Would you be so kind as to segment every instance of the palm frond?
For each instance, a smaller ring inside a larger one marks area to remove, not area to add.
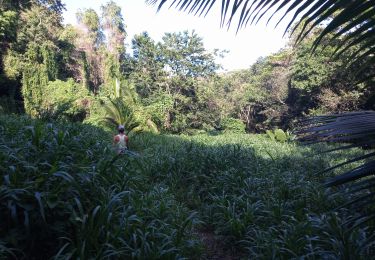
[[[364,140],[367,142],[371,140],[375,140],[375,111],[364,111],[362,112],[353,112],[313,117],[302,121],[302,126],[301,131],[297,132],[301,135],[301,141],[322,142],[320,141],[329,142],[354,143],[359,143]]]
[[[131,132],[134,129],[141,125],[140,124],[136,118],[133,111],[130,106],[126,104],[123,100],[122,100],[118,98],[116,99],[111,99],[109,100],[109,104],[105,105],[106,116],[103,119],[106,123],[113,127],[117,127],[119,125],[124,125],[125,128],[127,133]]]
[[[351,206],[357,209],[363,209],[374,204],[374,199],[375,195],[373,191],[375,187],[375,152],[370,148],[375,142],[375,111],[364,111],[362,112],[354,112],[339,114],[313,117],[303,121],[301,129],[298,133],[300,140],[308,143],[325,142],[346,144],[338,148],[330,149],[330,151],[334,151],[348,149],[356,147],[364,148],[369,148],[367,153],[327,169],[324,171],[331,171],[340,167],[363,161],[360,165],[350,170],[330,178],[325,184],[329,187],[336,186],[343,187],[345,192],[353,198],[343,206]],[[365,214],[367,218],[370,215]]]
[[[207,15],[215,4],[221,4],[220,25],[230,27],[234,20],[237,20],[237,31],[249,24],[255,24],[263,19],[267,19],[267,23],[275,17],[275,14],[281,14],[281,17],[276,26],[282,21],[288,19],[289,22],[285,29],[285,33],[288,31],[295,33],[299,31],[297,38],[297,42],[301,41],[310,33],[312,29],[327,21],[327,25],[314,42],[312,49],[314,51],[320,43],[324,37],[331,33],[335,33],[336,37],[343,36],[345,44],[340,45],[337,51],[338,56],[353,46],[360,46],[360,52],[355,55],[350,64],[356,63],[358,60],[362,59],[361,54],[366,53],[365,57],[373,57],[375,54],[375,35],[374,31],[375,19],[375,5],[373,0],[317,0],[313,1],[307,0],[224,0],[220,1],[214,0],[146,0],[146,4],[157,5],[158,10],[169,3],[169,8],[173,7],[179,10],[197,15]],[[297,28],[302,28],[302,30],[296,30]]]

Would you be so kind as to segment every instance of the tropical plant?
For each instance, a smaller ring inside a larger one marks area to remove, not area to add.
[[[227,256],[250,259],[295,258],[338,259],[372,259],[374,246],[361,247],[373,235],[368,226],[348,228],[344,223],[356,214],[345,207],[342,211],[335,208],[349,199],[347,194],[328,195],[321,183],[327,176],[317,172],[350,156],[364,155],[363,150],[336,151],[330,156],[319,152],[329,147],[325,144],[302,146],[289,143],[274,142],[262,135],[229,133],[213,136],[204,134],[193,136],[159,135],[141,133],[132,138],[132,148],[142,156],[118,156],[110,150],[111,134],[100,128],[86,124],[68,123],[46,123],[23,116],[1,116],[0,121],[0,207],[0,258],[64,259],[68,258],[171,259],[223,259]],[[209,250],[211,244],[216,248],[221,250]]]
[[[109,103],[104,105],[105,107],[106,115],[103,119],[106,123],[115,128],[119,125],[124,125],[126,133],[128,134],[133,131],[137,129],[136,128],[140,126],[140,122],[136,119],[134,112],[131,107],[120,98],[117,98],[113,99],[109,99]]]
[[[245,125],[240,119],[230,118],[225,118],[221,120],[221,127],[223,128],[224,132],[243,133],[245,133]]]
[[[354,165],[355,167],[344,172],[326,181],[326,186],[330,187],[335,186],[339,186],[341,191],[349,194],[352,198],[346,205],[352,205],[355,209],[360,210],[366,215],[355,218],[350,223],[354,221],[358,223],[366,222],[375,218],[374,207],[373,209],[375,195],[374,191],[375,183],[375,153],[372,149],[375,142],[375,111],[364,111],[362,112],[355,112],[322,116],[318,116],[310,118],[304,121],[300,133],[300,140],[313,143],[320,142],[337,143],[346,144],[327,151],[333,151],[358,147],[366,149],[367,153],[326,169],[326,171],[331,171],[337,168],[349,165]],[[358,165],[360,161],[364,161],[363,163]]]
[[[290,133],[290,132],[282,130],[283,129],[277,129],[273,130],[266,130],[266,135],[272,140],[280,142],[285,142],[293,139],[293,137]]]
[[[209,51],[205,49],[202,38],[193,31],[191,32],[186,31],[178,33],[167,33],[163,36],[162,41],[157,43],[146,33],[135,36],[132,42],[133,51],[131,80],[134,84],[137,92],[142,99],[143,104],[151,108],[153,106],[163,106],[162,110],[163,118],[158,118],[158,124],[160,128],[175,132],[180,132],[190,128],[200,128],[203,124],[202,115],[200,114],[198,101],[199,97],[198,89],[202,80],[212,78],[216,75],[216,71],[220,66],[215,62],[215,58],[219,53],[216,51]]]

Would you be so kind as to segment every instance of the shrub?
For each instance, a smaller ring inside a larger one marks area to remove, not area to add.
[[[0,99],[0,114],[7,114],[20,112],[22,111],[18,111],[19,105],[17,101],[10,97],[5,96],[1,96]]]
[[[38,109],[39,117],[43,119],[62,120],[74,121],[78,121],[82,122],[86,117],[89,107],[90,103],[89,99],[90,99],[88,91],[84,89],[82,85],[75,83],[73,79],[68,79],[70,80],[64,81],[58,80],[49,82],[47,86],[43,87],[41,91],[43,92],[42,99],[40,106]]]
[[[245,133],[245,129],[246,127],[244,123],[239,119],[231,118],[224,118],[221,122],[221,126],[225,132],[241,133]]]
[[[272,140],[280,142],[284,142],[295,139],[294,138],[294,136],[287,131],[283,131],[282,129],[276,129],[274,130],[266,130],[266,135]]]

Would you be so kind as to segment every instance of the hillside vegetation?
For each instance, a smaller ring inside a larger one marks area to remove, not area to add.
[[[131,139],[131,146],[135,153],[118,156],[111,150],[109,133],[89,125],[48,123],[17,116],[0,116],[1,131],[0,163],[3,177],[0,181],[1,236],[0,253],[2,257],[34,258],[136,258],[151,259],[213,257],[243,257],[268,259],[273,257],[290,258],[299,256],[339,258],[352,257],[364,257],[370,253],[361,244],[366,242],[368,234],[363,227],[350,230],[343,225],[345,221],[345,208],[335,209],[345,198],[340,195],[329,195],[320,184],[326,176],[317,173],[321,169],[362,152],[353,150],[348,154],[335,153],[331,158],[320,153],[325,146],[301,147],[293,143],[280,143],[260,135],[227,134],[216,136],[200,135],[192,137],[184,136],[157,136],[149,134],[141,134]]]

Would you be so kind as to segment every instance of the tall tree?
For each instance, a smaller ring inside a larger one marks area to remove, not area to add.
[[[125,47],[124,42],[126,35],[125,26],[123,17],[121,13],[121,8],[113,1],[111,1],[101,7],[102,15],[103,27],[106,37],[107,48],[110,53],[114,55],[116,59],[119,59],[121,55],[125,52]]]
[[[173,110],[170,110],[166,119],[166,126],[171,126],[172,131],[180,131],[186,128],[199,128],[202,123],[197,118],[196,112],[198,79],[202,79],[214,76],[216,71],[220,66],[215,62],[216,52],[209,52],[204,48],[203,41],[194,31],[190,32],[186,31],[181,33],[166,33],[161,44],[161,49],[166,69],[170,75],[168,83],[167,92],[173,96],[174,104]]]
[[[125,43],[124,43],[126,36],[125,26],[123,17],[121,13],[121,9],[115,2],[111,1],[105,5],[101,7],[102,15],[102,25],[106,39],[106,43],[107,47],[105,61],[105,71],[104,80],[107,85],[118,85],[122,77],[121,72],[121,66],[126,57],[125,48]]]
[[[78,28],[79,32],[83,37],[79,37],[76,44],[79,50],[81,50],[83,55],[82,58],[86,61],[83,63],[88,65],[85,71],[86,75],[83,77],[88,79],[88,86],[94,93],[98,93],[100,85],[104,82],[104,73],[102,63],[102,53],[100,52],[102,45],[103,47],[104,36],[100,22],[100,19],[97,13],[92,9],[85,9],[83,10],[79,10],[77,13]]]
[[[31,8],[21,12],[19,17],[16,41],[11,44],[4,59],[4,70],[7,78],[22,82],[22,92],[25,108],[27,112],[33,115],[38,115],[38,111],[42,95],[40,86],[45,85],[51,80],[58,78],[61,70],[64,65],[59,62],[60,56],[59,35],[62,30],[61,22],[62,18],[61,14],[39,4],[35,4]]]
[[[187,32],[180,33],[166,33],[162,39],[162,42],[156,43],[146,33],[136,36],[133,41],[133,72],[131,77],[136,86],[138,92],[142,97],[146,98],[147,105],[155,107],[157,111],[163,111],[164,119],[154,120],[157,122],[163,121],[162,124],[166,129],[174,131],[179,131],[189,128],[197,128],[201,126],[202,122],[197,115],[198,108],[197,101],[197,89],[199,85],[199,81],[214,76],[219,66],[215,61],[218,51],[207,51],[204,47],[202,39],[194,32]]]
[[[47,43],[40,39],[47,39],[43,35],[43,33],[59,24],[61,20],[61,13],[64,8],[64,6],[60,0],[36,0],[32,1],[20,0],[4,0],[0,2],[0,95],[6,95],[10,100],[17,99],[21,99],[20,90],[20,83],[22,76],[22,72],[18,69],[23,67],[18,65],[26,58],[22,55],[27,51],[29,42]],[[35,17],[39,15],[39,20],[27,21],[28,17]],[[12,71],[19,75],[15,77],[8,75]],[[9,68],[9,60],[14,60],[16,64],[12,64]],[[40,11],[40,14],[35,13],[36,9]],[[59,28],[53,32],[58,34]],[[49,38],[55,38],[49,34]],[[18,59],[14,57],[18,55]]]
[[[166,90],[166,79],[167,73],[164,69],[165,64],[161,50],[160,44],[155,43],[155,41],[149,36],[147,32],[142,33],[142,34],[134,36],[132,43],[133,54],[132,71],[130,78],[134,83],[138,92],[142,98],[148,98],[154,93],[159,93]]]

